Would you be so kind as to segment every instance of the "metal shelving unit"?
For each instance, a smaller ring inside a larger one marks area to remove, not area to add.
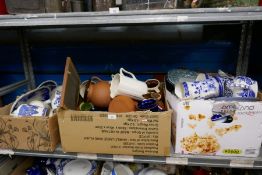
[[[219,167],[232,168],[245,168],[262,169],[262,155],[256,158],[230,157],[216,156],[186,155],[176,154],[172,153],[169,157],[149,156],[137,156],[121,155],[99,154],[72,153],[64,153],[59,145],[53,153],[47,152],[31,152],[20,150],[12,151],[14,150],[0,150],[0,154],[7,154],[11,156],[13,155],[26,156],[40,157],[57,158],[80,159],[84,159],[104,161],[132,162],[141,163],[150,163],[165,164],[178,165],[201,166]]]
[[[10,15],[4,15],[0,16],[0,27],[46,27],[55,26],[98,25],[117,25],[140,24],[145,24],[186,23],[222,22],[243,21],[254,21],[262,19],[262,7],[234,7],[230,8],[210,8],[188,9],[175,9],[153,10],[125,11],[121,11],[117,13],[103,12],[85,12],[63,13],[30,14]]]
[[[244,75],[247,73],[249,52],[252,38],[252,33],[253,21],[262,20],[262,7],[236,7],[234,8],[220,8],[186,9],[158,10],[126,11],[120,11],[119,13],[99,12],[65,13],[31,14],[9,15],[4,15],[0,16],[0,29],[7,29],[12,28],[18,31],[20,38],[20,44],[23,61],[26,80],[19,82],[0,88],[0,96],[7,94],[21,86],[28,85],[28,89],[33,89],[35,85],[33,70],[31,60],[29,45],[26,35],[26,30],[33,28],[75,27],[88,26],[113,26],[117,25],[172,24],[187,24],[198,23],[202,24],[209,23],[238,23],[242,24],[242,29],[240,39],[239,52],[236,75]],[[31,152],[19,150],[0,150],[0,154],[46,157],[61,158],[69,158],[73,159],[80,158],[84,159],[101,160],[121,161],[128,162],[151,163],[170,164],[184,165],[201,166],[245,168],[251,168],[262,169],[262,154],[257,158],[224,157],[218,156],[209,156],[183,155],[173,154],[168,157],[136,156],[115,155],[95,154],[67,153],[63,153],[59,146],[54,153],[42,152]]]
[[[17,29],[18,34],[19,38],[19,42],[21,51],[22,62],[24,70],[25,80],[20,81],[9,85],[3,86],[5,87],[0,87],[0,97],[9,93],[23,86],[27,85],[27,89],[30,90],[34,89],[35,87],[35,82],[32,64],[31,60],[30,51],[26,35],[24,30],[22,29]]]

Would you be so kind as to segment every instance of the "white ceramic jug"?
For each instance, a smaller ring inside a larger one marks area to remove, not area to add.
[[[135,99],[140,100],[144,99],[142,94],[146,94],[148,92],[148,88],[146,83],[142,81],[136,79],[135,75],[133,73],[129,72],[122,68],[121,67],[119,73],[112,75],[112,79],[110,89],[110,94],[111,98],[113,98],[118,95],[125,95]],[[131,77],[124,75],[124,73],[131,76]]]

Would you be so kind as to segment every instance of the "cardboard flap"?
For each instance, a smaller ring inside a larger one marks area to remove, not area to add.
[[[76,69],[70,57],[68,57],[66,61],[66,64],[64,72],[63,87],[62,92],[61,103],[61,107],[65,109],[68,109],[75,110],[77,106],[79,98],[80,83],[80,79]]]
[[[9,115],[11,107],[12,107],[12,103],[10,104],[9,104],[5,106],[0,108],[0,115]]]
[[[261,102],[262,100],[262,93],[259,91],[257,95],[257,97]]]

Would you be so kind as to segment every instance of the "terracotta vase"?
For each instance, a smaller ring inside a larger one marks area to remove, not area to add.
[[[127,96],[122,95],[118,95],[120,96],[117,96],[110,102],[108,110],[110,112],[120,113],[121,112],[129,112],[136,111],[137,102],[131,98]]]
[[[110,85],[108,81],[104,81],[102,80],[95,83],[90,83],[90,84],[87,90],[87,97],[88,101],[89,101],[96,107],[103,108],[107,108],[111,100],[110,93]]]

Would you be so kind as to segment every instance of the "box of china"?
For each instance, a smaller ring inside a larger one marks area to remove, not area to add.
[[[70,58],[68,58],[66,64],[63,85],[61,103],[61,107],[58,111],[58,120],[60,132],[62,148],[64,152],[102,153],[109,154],[141,155],[165,156],[170,155],[171,121],[172,110],[168,109],[162,112],[140,111],[116,113],[104,111],[81,111],[77,110],[77,107],[79,95],[80,79],[76,69]]]
[[[189,100],[181,100],[168,91],[167,93],[167,99],[174,111],[172,118],[172,140],[176,153],[185,154],[200,154],[211,155],[232,156],[255,157],[259,155],[262,139],[262,97],[261,93],[258,93],[257,101],[250,101],[246,100],[238,101],[220,101],[199,99]],[[218,114],[220,113],[227,113],[231,119],[227,121],[212,121],[211,119],[214,114]]]
[[[15,117],[10,115],[10,111],[13,104],[10,104],[0,108],[0,149],[17,149],[35,151],[47,151],[51,152],[55,150],[56,146],[60,140],[57,116],[55,115],[48,117],[43,117],[39,116],[33,117],[26,116],[20,117]]]

